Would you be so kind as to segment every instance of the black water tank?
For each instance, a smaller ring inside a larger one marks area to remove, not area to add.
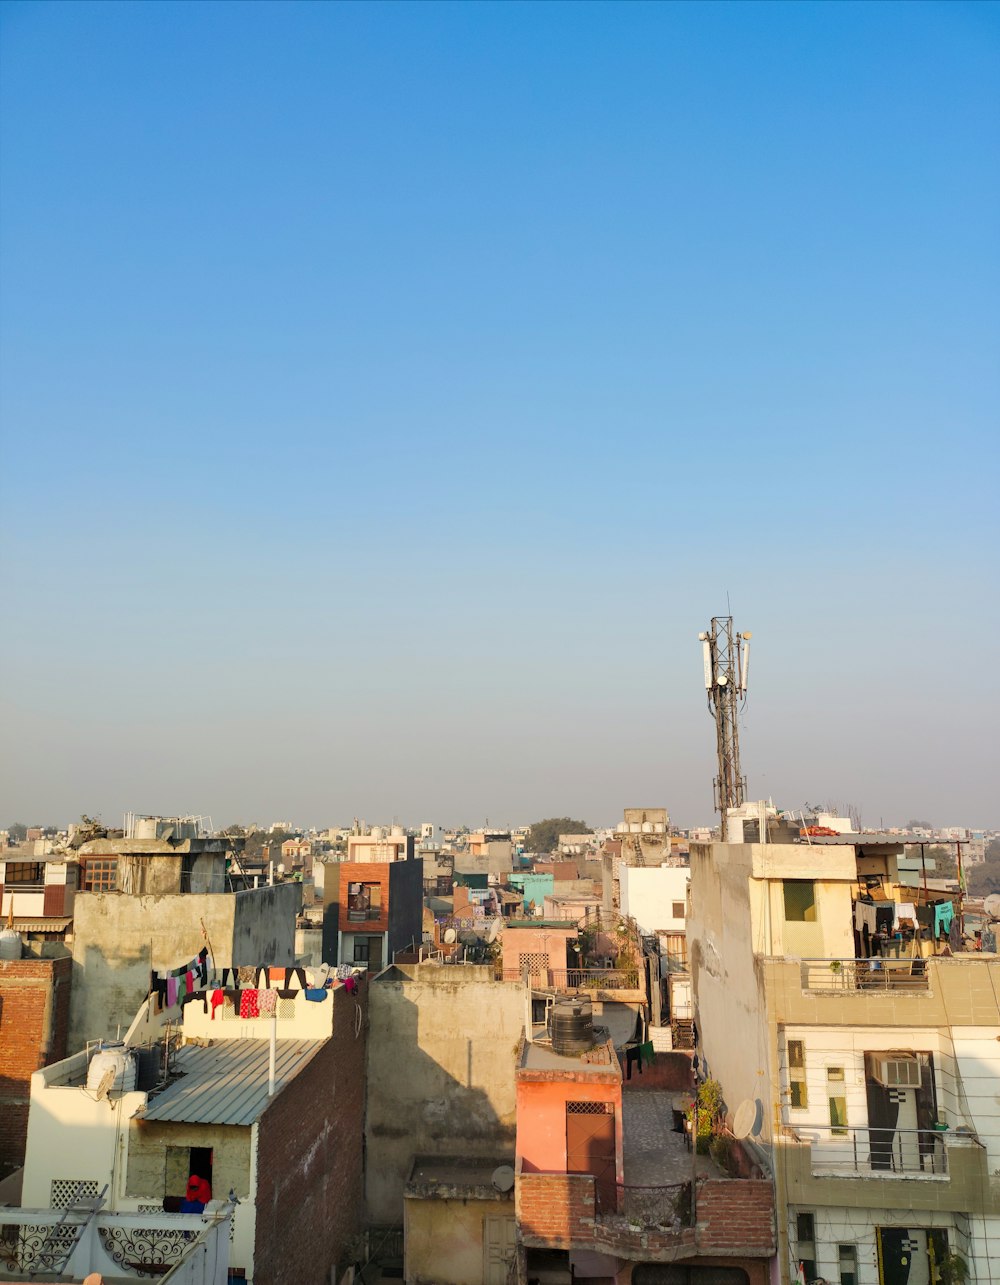
[[[557,1000],[550,1011],[549,1026],[553,1050],[561,1055],[576,1055],[590,1050],[594,1045],[592,1006],[590,999]]]

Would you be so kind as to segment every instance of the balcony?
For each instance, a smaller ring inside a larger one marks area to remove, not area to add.
[[[948,1173],[948,1159],[944,1132],[932,1129],[916,1129],[801,1127],[791,1132],[797,1142],[809,1144],[811,1173],[841,1176],[888,1177],[899,1176],[946,1177]]]
[[[141,1280],[156,1276],[175,1285],[225,1285],[228,1265],[229,1232],[233,1208],[230,1204],[221,1205],[218,1212],[188,1215],[109,1213],[92,1208],[93,1202],[67,1210],[0,1208],[0,1274],[9,1280],[56,1279],[81,1279],[94,1271],[102,1274],[104,1279],[120,1281]]]
[[[803,1127],[796,1129],[787,1128],[775,1139],[775,1161],[784,1171],[788,1201],[793,1204],[882,1208],[910,1211],[935,1211],[946,1206],[979,1216],[1000,1217],[1000,1192],[991,1178],[986,1149],[974,1135],[961,1131],[863,1129],[836,1131],[828,1127]]]
[[[773,1190],[770,1178],[736,1178],[725,1176],[707,1156],[692,1156],[682,1134],[673,1129],[673,1095],[658,1091],[625,1091],[623,1098],[624,1182],[602,1182],[589,1173],[539,1172],[526,1168],[520,1156],[516,1163],[515,1199],[520,1238],[529,1249],[588,1249],[632,1261],[670,1262],[707,1253],[765,1259],[775,1252]]]
[[[637,991],[641,989],[640,975],[638,969],[602,969],[566,968],[558,969],[549,967],[537,969],[528,976],[532,987],[539,990],[586,991],[596,995],[602,992]],[[520,981],[524,978],[521,970],[498,966],[495,979],[506,981]]]
[[[801,961],[801,984],[803,990],[838,993],[862,991],[891,992],[907,991],[927,992],[929,982],[926,961],[921,958],[876,957],[867,959],[805,959]]]

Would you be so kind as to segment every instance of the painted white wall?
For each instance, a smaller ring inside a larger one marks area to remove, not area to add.
[[[682,903],[686,907],[690,870],[685,867],[633,867],[622,865],[619,871],[621,913],[634,917],[642,933],[650,934],[660,931],[686,931],[686,913],[677,917],[673,912],[674,903]]]
[[[60,1179],[95,1181],[99,1191],[108,1183],[107,1209],[119,1209],[125,1181],[128,1121],[147,1100],[146,1093],[137,1091],[113,1096],[112,1100],[96,1100],[96,1095],[83,1084],[60,1083],[71,1076],[81,1082],[86,1076],[87,1056],[84,1052],[36,1072],[31,1077],[30,1104],[22,1200],[24,1207],[49,1208],[52,1180]]]

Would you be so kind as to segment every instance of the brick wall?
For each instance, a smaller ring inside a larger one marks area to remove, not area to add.
[[[519,1164],[515,1192],[515,1211],[520,1237],[525,1244],[555,1248],[579,1247],[594,1238],[595,1212],[595,1179],[589,1174],[559,1174],[522,1172]]]
[[[645,1090],[649,1091],[692,1092],[693,1088],[692,1053],[681,1051],[656,1053],[653,1065],[642,1066],[641,1074],[634,1068],[629,1084],[629,1091]]]
[[[343,989],[334,990],[334,1035],[298,1076],[278,1094],[259,1121],[257,1159],[257,1215],[254,1260],[254,1285],[328,1285],[331,1265],[339,1263],[361,1224],[367,991],[364,984],[358,994],[365,1020],[359,1038],[355,1038],[356,1000]]]
[[[699,1183],[697,1198],[698,1247],[709,1253],[744,1253],[750,1256],[775,1253],[774,1208],[773,1187],[769,1180],[717,1179]]]
[[[519,1159],[516,1172],[515,1207],[520,1242],[530,1247],[590,1249],[641,1262],[701,1261],[706,1254],[723,1262],[747,1264],[764,1262],[775,1253],[773,1190],[770,1181],[725,1179],[702,1181],[698,1187],[696,1228],[679,1228],[675,1231],[633,1230],[624,1218],[595,1218],[595,1183],[591,1175],[527,1172]]]
[[[72,960],[67,957],[56,959],[26,959],[0,962],[0,1180],[24,1163],[30,1092],[30,1077],[33,1072],[66,1056]]]

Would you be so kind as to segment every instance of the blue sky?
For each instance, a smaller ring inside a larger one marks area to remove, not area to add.
[[[696,633],[727,606],[756,639],[743,751],[751,792],[790,806],[823,797],[860,804],[866,820],[1000,825],[996,807],[997,458],[1000,397],[1000,7],[992,4],[7,4],[0,9],[2,449],[4,765],[0,820],[69,820],[81,811],[211,812],[216,819],[527,820],[554,812],[610,823],[625,805],[665,803],[683,825],[710,819],[713,754]]]

